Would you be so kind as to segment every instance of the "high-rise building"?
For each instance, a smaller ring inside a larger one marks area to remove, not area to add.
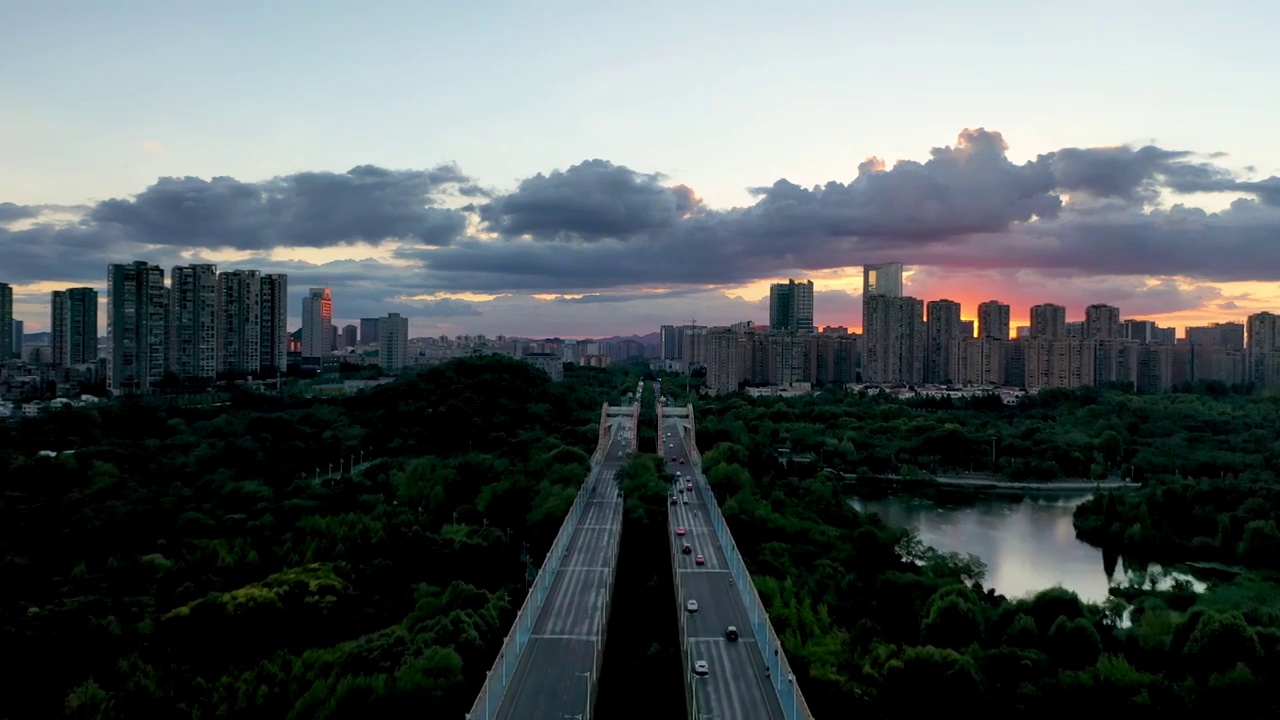
[[[379,354],[379,364],[385,372],[400,372],[408,365],[408,318],[403,317],[396,313],[391,313],[379,320],[380,345]]]
[[[25,334],[23,321],[14,319],[12,322],[13,334],[12,332],[14,355],[16,357],[21,357]]]
[[[1120,311],[1118,307],[1102,304],[1091,304],[1086,309],[1084,327],[1084,338],[1097,340],[1116,339],[1121,337]]]
[[[1219,345],[1231,350],[1239,351],[1245,348],[1245,327],[1243,323],[1232,322],[1212,323],[1208,326],[1194,327],[1187,327],[1185,335],[1187,341],[1194,345]]]
[[[989,300],[978,305],[978,337],[1006,340],[1010,339],[1010,306],[995,300]]]
[[[1250,381],[1261,387],[1280,384],[1280,316],[1269,312],[1260,312],[1248,316],[1247,321],[1246,349],[1248,376]]]
[[[864,283],[863,287],[864,299],[868,296],[875,295],[891,297],[903,297],[903,264],[899,262],[892,263],[876,264],[864,266]]]
[[[963,338],[971,338],[975,337],[975,320],[964,320],[962,319],[959,324],[960,332],[960,336]]]
[[[1144,343],[1151,343],[1156,342],[1157,324],[1153,321],[1145,320],[1125,319],[1121,324],[1118,330],[1118,338]]]
[[[302,326],[302,354],[304,358],[318,359],[327,355],[331,352],[333,340],[328,329],[332,326],[332,300],[329,288],[310,288],[308,296],[303,299]]]
[[[929,383],[944,384],[960,381],[952,375],[952,341],[961,338],[963,334],[961,326],[961,308],[959,303],[946,299],[927,302],[927,329],[928,339],[926,359],[926,378]]]
[[[924,303],[916,298],[873,295],[864,298],[864,335],[866,339],[863,354],[863,382],[921,384],[924,380],[926,334],[924,316]]]
[[[20,348],[14,348],[13,337],[13,297],[12,288],[6,283],[0,283],[0,362],[13,358]]]
[[[676,360],[680,359],[682,350],[678,328],[673,325],[662,325],[660,328],[660,358],[664,360]]]
[[[54,365],[60,368],[95,363],[98,358],[98,293],[94,288],[81,287],[52,292],[51,303],[52,356]]]
[[[261,337],[259,345],[260,357],[260,372],[266,375],[282,375],[287,369],[290,336],[288,328],[288,278],[286,274],[268,273],[261,277],[261,306],[260,319]]]
[[[218,330],[217,334],[218,356],[218,372],[223,373],[246,374],[254,375],[260,372],[262,365],[261,343],[262,339],[262,277],[258,270],[236,270],[219,273],[217,279]]]
[[[183,378],[215,378],[218,371],[218,343],[219,315],[217,266],[211,264],[172,267],[170,279],[171,307],[170,312],[171,321],[169,363],[172,371]]]
[[[359,340],[360,344],[365,346],[379,343],[379,318],[361,318],[359,328]]]
[[[1034,339],[1059,340],[1067,339],[1066,324],[1066,308],[1060,305],[1048,303],[1033,306],[1030,311],[1030,337]]]
[[[164,268],[142,261],[126,264],[111,264],[108,271],[108,342],[110,349],[110,361],[108,367],[108,388],[119,393],[149,392],[163,379],[168,355],[169,325],[169,289],[164,285]]]
[[[813,319],[814,315],[813,281],[788,279],[787,283],[773,283],[770,289],[770,331],[774,333],[790,333],[813,334],[815,330]]]
[[[358,344],[358,327],[352,324],[348,324],[342,328],[340,346],[346,348],[355,348]]]

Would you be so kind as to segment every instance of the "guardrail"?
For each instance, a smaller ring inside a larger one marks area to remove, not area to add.
[[[553,542],[531,588],[524,601],[491,669],[487,672],[485,681],[470,711],[465,717],[469,720],[492,720],[496,714],[510,679],[514,675],[522,652],[527,645],[534,625],[575,532],[599,477],[602,456],[608,444],[608,435],[602,434],[602,440],[592,457],[592,466]],[[607,413],[607,403],[601,416]]]
[[[750,618],[755,636],[765,641],[756,643],[770,672],[769,680],[777,695],[785,720],[812,720],[812,716],[799,689],[796,678],[782,649],[781,643],[768,618],[767,612],[729,530],[717,500],[702,472],[700,455],[695,445],[693,408],[690,404],[687,449],[695,478],[695,485],[711,519],[712,526],[725,553],[732,578]]]
[[[596,648],[589,683],[590,689],[588,693],[586,718],[590,718],[594,710],[594,700],[599,682],[599,675],[603,666],[608,624],[612,602],[612,595],[616,580],[617,561],[621,545],[620,541],[615,544],[608,566],[614,570],[607,571],[604,593],[596,636]],[[621,527],[625,505],[620,489],[617,503],[611,518]]]

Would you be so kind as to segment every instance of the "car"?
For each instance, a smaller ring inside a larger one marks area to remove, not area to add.
[[[674,443],[669,443],[668,447],[671,449],[675,448],[674,447]]]
[[[686,496],[682,498],[683,502],[683,504],[689,504],[689,498]]]
[[[671,497],[670,504],[673,505],[677,505],[679,502],[679,498],[676,494]]]
[[[678,487],[677,489],[680,494],[681,492],[681,494],[685,492],[685,489],[682,487]]]
[[[698,601],[691,599],[686,602],[686,611],[689,613],[696,613],[698,610]]]
[[[695,557],[695,564],[701,566],[705,564],[705,559],[703,555],[700,554]]]
[[[736,642],[739,638],[739,632],[735,626],[730,625],[726,628],[725,633],[725,637],[727,641],[732,642]]]
[[[695,675],[703,677],[709,675],[709,668],[708,663],[704,660],[699,660],[694,663],[693,672]]]
[[[686,533],[686,528],[684,527],[678,527],[676,530],[676,535],[679,536],[684,536]]]
[[[690,482],[686,484],[686,488],[689,492],[693,490],[693,486],[691,482]]]
[[[679,459],[675,456],[672,456],[670,462],[674,463],[678,462]]]
[[[680,464],[685,464],[685,460],[682,458],[680,458],[679,461]]]
[[[622,458],[624,453],[624,451],[623,450],[619,450],[617,454],[618,459],[619,458]]]
[[[687,555],[692,553],[692,549],[690,544],[685,543],[682,548],[682,553]]]
[[[677,478],[682,477],[682,475],[681,471],[677,470],[675,474],[675,475]]]

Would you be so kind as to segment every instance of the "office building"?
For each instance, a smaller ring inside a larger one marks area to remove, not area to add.
[[[770,301],[769,330],[774,333],[788,333],[813,334],[815,330],[813,319],[814,313],[813,281],[788,279],[787,283],[773,283],[770,289]]]
[[[1066,319],[1066,310],[1064,306],[1053,304],[1041,304],[1031,307],[1030,312],[1030,337],[1034,339],[1055,340],[1067,340]]]
[[[379,318],[361,318],[359,322],[359,340],[360,344],[366,346],[379,343]]]
[[[51,295],[52,364],[60,368],[96,363],[98,358],[98,293],[94,288],[81,287],[60,291],[53,291]]]
[[[988,338],[1000,340],[1010,340],[1010,306],[995,300],[989,300],[978,305],[978,336],[982,338]]]
[[[395,312],[379,320],[380,345],[379,356],[379,364],[384,371],[393,373],[402,371],[408,364],[408,342],[409,338],[408,319]],[[557,362],[560,354],[556,354]]]
[[[13,358],[22,350],[14,346],[13,337],[13,294],[11,286],[6,283],[0,283],[0,363]]]
[[[152,391],[164,377],[168,355],[169,327],[169,289],[164,285],[164,268],[142,261],[126,264],[111,264],[108,271],[108,342],[110,349],[108,368],[108,387],[116,393],[140,393]]]
[[[332,300],[329,288],[311,288],[307,296],[303,299],[302,318],[302,357],[310,359],[317,359],[328,355],[333,348],[332,325]]]
[[[218,346],[219,312],[217,266],[210,264],[173,267],[170,275],[171,318],[169,361],[170,369],[182,378],[215,378],[218,371]]]
[[[13,348],[15,357],[21,357],[25,334],[24,329],[24,321],[14,319],[12,323]]]
[[[348,324],[341,329],[340,336],[341,339],[339,343],[341,348],[354,348],[358,346],[358,330],[356,325]]]
[[[260,319],[261,337],[259,345],[260,359],[260,373],[266,376],[279,376],[287,371],[290,336],[288,325],[288,274],[268,273],[261,276],[261,304]]]
[[[1118,339],[1122,337],[1121,333],[1120,312],[1118,307],[1102,304],[1092,304],[1086,308],[1084,324],[1084,338],[1094,340]]]
[[[954,369],[952,365],[952,341],[963,338],[963,330],[961,324],[961,308],[959,303],[946,299],[927,302],[927,325],[926,330],[928,337],[926,360],[926,381],[935,384],[947,384],[960,381],[951,374]]]
[[[217,277],[217,318],[218,372],[240,375],[257,375],[262,367],[261,343],[262,339],[262,281],[260,272],[256,270],[236,270],[220,273]]]

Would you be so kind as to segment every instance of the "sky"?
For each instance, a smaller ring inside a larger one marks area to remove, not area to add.
[[[491,2],[449,5],[398,0],[181,3],[134,0],[56,0],[7,6],[0,28],[0,280],[15,288],[15,314],[31,333],[49,329],[49,290],[89,284],[104,292],[107,263],[145,260],[166,266],[196,262],[290,274],[292,324],[308,287],[330,286],[338,323],[397,312],[410,317],[411,333],[585,337],[650,333],[663,323],[767,322],[768,283],[794,276],[816,281],[816,323],[860,327],[861,264],[899,260],[910,268],[907,291],[918,298],[959,300],[970,319],[983,299],[1009,302],[1016,326],[1039,301],[1063,303],[1074,320],[1094,301],[1118,305],[1124,315],[1182,327],[1280,309],[1280,93],[1280,55],[1271,48],[1280,5],[1256,2],[1073,2],[788,2]]]

